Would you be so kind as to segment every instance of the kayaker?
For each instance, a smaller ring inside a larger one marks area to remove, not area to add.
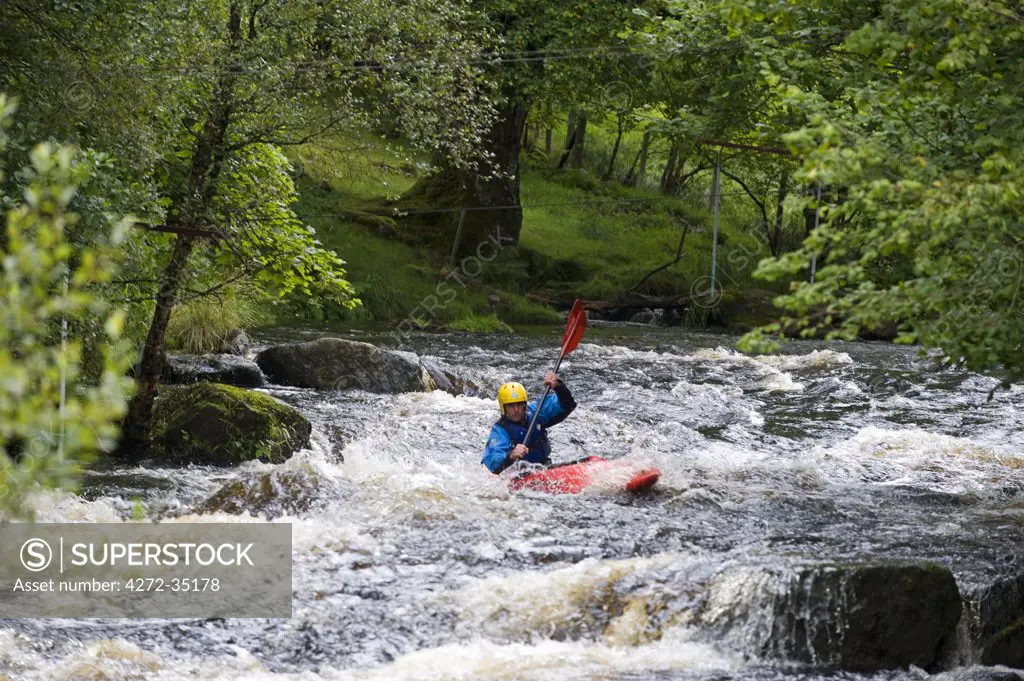
[[[503,416],[492,426],[482,462],[492,473],[498,474],[519,460],[545,465],[550,464],[550,443],[548,439],[546,429],[563,421],[577,406],[573,396],[564,382],[553,371],[548,371],[544,378],[544,384],[551,387],[553,391],[545,400],[543,405],[539,405],[539,399],[528,404],[526,390],[521,383],[505,383],[498,390],[498,404]],[[532,418],[539,407],[540,413],[529,443],[523,443]]]

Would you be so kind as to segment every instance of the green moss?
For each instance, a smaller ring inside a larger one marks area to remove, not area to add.
[[[199,383],[187,386],[165,386],[156,404],[152,438],[154,454],[167,463],[192,463],[229,466],[253,459],[276,463],[284,461],[297,449],[308,446],[311,427],[308,421],[295,409],[261,393],[219,384]]]
[[[1024,666],[1024,618],[1021,618],[996,633],[986,646],[981,659],[982,664],[991,665],[1004,665],[1017,668]]]
[[[512,333],[513,329],[499,319],[493,313],[489,315],[472,315],[450,322],[447,326],[450,330],[459,331],[463,331],[471,333]]]

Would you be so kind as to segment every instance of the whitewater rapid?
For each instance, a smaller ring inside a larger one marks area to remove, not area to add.
[[[761,679],[783,672],[736,641],[711,637],[692,616],[711,577],[732,566],[784,565],[801,557],[929,559],[950,567],[965,583],[980,582],[1003,570],[1008,542],[1019,545],[1024,504],[1024,391],[1003,391],[986,400],[995,379],[949,370],[910,349],[871,343],[795,343],[783,355],[751,357],[736,353],[722,336],[615,330],[591,334],[561,369],[580,406],[571,418],[551,431],[555,460],[595,454],[657,466],[663,472],[657,493],[637,499],[625,497],[611,481],[572,498],[512,493],[478,464],[486,433],[496,416],[493,394],[501,381],[520,380],[534,391],[558,344],[555,337],[518,338],[423,335],[407,348],[442,362],[483,387],[483,397],[454,396],[441,392],[392,395],[269,387],[269,393],[300,408],[314,424],[313,446],[277,467],[253,462],[234,470],[134,468],[94,472],[80,494],[41,492],[31,502],[41,522],[129,522],[138,496],[148,516],[166,522],[274,522],[292,526],[294,612],[290,620],[0,620],[0,672],[14,681],[106,679],[120,681],[415,679]],[[198,505],[231,479],[295,469],[329,482],[329,493],[303,513],[255,517],[196,512]],[[297,337],[297,331],[267,333],[264,344]]]

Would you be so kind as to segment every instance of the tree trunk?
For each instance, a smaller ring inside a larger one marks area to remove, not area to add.
[[[545,151],[548,156],[552,153],[553,141],[553,131],[549,126],[545,131]]]
[[[769,240],[769,244],[772,256],[776,257],[780,254],[781,248],[782,229],[784,222],[784,202],[787,194],[788,186],[788,173],[783,170],[780,179],[777,197],[775,219],[774,226],[770,234]]]
[[[668,195],[674,193],[676,179],[677,181],[676,168],[678,160],[678,146],[674,140],[671,145],[670,153],[660,181],[660,188],[662,193]]]
[[[574,109],[570,111],[567,119],[566,134],[565,142],[563,146],[566,150],[571,149],[574,144],[576,129],[577,111]]]
[[[624,123],[624,116],[620,113],[617,118],[617,136],[613,148],[607,169],[604,174],[602,179],[608,180],[612,176],[623,133]]]
[[[176,237],[170,260],[164,270],[156,299],[155,311],[145,342],[136,378],[137,391],[129,403],[117,452],[118,457],[136,461],[145,456],[149,445],[154,403],[164,362],[164,341],[171,314],[184,278],[189,257],[196,237],[181,234]],[[211,100],[209,114],[196,141],[185,191],[172,199],[170,214],[183,228],[200,227],[214,193],[215,182],[224,159],[226,135],[234,104],[233,92],[235,75],[231,69],[222,75],[218,87]],[[242,39],[241,15],[238,3],[231,2],[229,17],[229,32],[236,46]]]
[[[520,168],[519,161],[528,107],[525,101],[509,97],[503,104],[485,139],[483,148],[489,155],[480,161],[475,171],[460,169],[441,161],[438,172],[419,181],[397,204],[400,209],[406,201],[413,208],[424,205],[451,208],[456,210],[409,216],[410,220],[422,227],[412,232],[417,245],[426,244],[438,250],[451,251],[456,234],[462,208],[466,209],[456,255],[467,256],[474,253],[483,244],[490,244],[494,238],[506,245],[517,245],[522,225],[522,210],[520,206]]]
[[[570,162],[573,168],[580,169],[583,167],[584,153],[587,124],[587,117],[586,112],[581,110],[578,114],[576,127],[575,144],[573,145],[570,157]]]
[[[149,445],[153,406],[164,362],[164,343],[165,335],[195,237],[180,235],[176,238],[170,261],[164,271],[161,285],[157,295],[154,316],[144,345],[140,364],[136,376],[137,390],[130,402],[123,426],[118,451],[119,458],[134,460],[143,458]]]
[[[643,137],[640,155],[638,173],[637,171],[635,186],[643,186],[646,176],[650,142],[651,142],[651,133],[645,130]]]
[[[562,170],[570,158],[576,143],[576,137],[578,130],[574,125],[572,130],[572,134],[567,137],[565,148],[557,166],[557,170]]]
[[[623,182],[624,185],[635,187],[643,183],[646,172],[646,167],[648,150],[650,139],[650,132],[644,132],[642,144],[632,165]]]

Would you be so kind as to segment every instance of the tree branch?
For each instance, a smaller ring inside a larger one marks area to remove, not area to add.
[[[723,168],[719,168],[721,173],[741,186],[741,187],[745,192],[755,203],[762,214],[763,224],[769,224],[765,203],[753,192],[743,180]]]
[[[682,257],[682,253],[685,239],[690,227],[689,223],[684,221],[676,253],[674,259],[654,269],[646,275],[632,287],[629,290],[629,292],[635,291],[638,287],[647,281],[653,276],[659,272],[664,270],[680,261]]]

